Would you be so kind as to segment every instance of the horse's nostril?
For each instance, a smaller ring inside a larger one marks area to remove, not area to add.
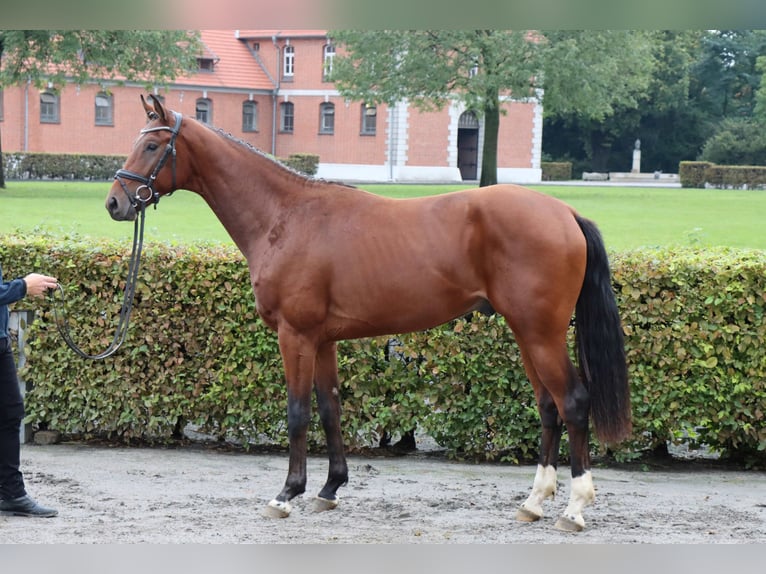
[[[118,203],[116,199],[117,198],[112,197],[111,199],[110,197],[108,204],[108,208],[110,212],[115,212],[118,207]]]

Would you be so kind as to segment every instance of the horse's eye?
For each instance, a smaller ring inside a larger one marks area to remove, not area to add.
[[[147,150],[152,151],[154,151],[158,149],[158,144],[153,142],[151,142],[147,144]]]

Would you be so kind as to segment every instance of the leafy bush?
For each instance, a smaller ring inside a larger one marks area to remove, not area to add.
[[[679,165],[679,178],[683,188],[705,188],[708,167],[712,165],[710,162],[702,162],[682,161]]]
[[[724,189],[763,189],[766,185],[766,167],[762,166],[734,165],[718,165],[707,162],[681,162],[679,166],[679,174],[682,187],[702,188],[708,186]]]
[[[288,158],[279,160],[286,165],[297,171],[309,176],[315,175],[318,169],[319,160],[319,156],[315,154],[300,153],[288,155]]]
[[[701,160],[722,165],[766,165],[766,134],[761,123],[750,119],[727,119],[722,122],[715,134],[706,141],[699,158]]]
[[[566,181],[572,179],[572,162],[541,162],[542,180],[545,181]]]
[[[117,170],[121,168],[126,158],[121,156],[75,154],[56,154],[25,152],[3,153],[3,159],[6,179],[60,179],[83,180],[111,180]]]
[[[710,165],[706,171],[706,182],[712,186],[723,189],[740,189],[744,188],[753,189],[763,188],[766,184],[766,167],[758,166],[726,166]]]
[[[127,156],[75,154],[57,154],[26,152],[3,153],[3,160],[6,179],[53,179],[86,180],[111,180],[117,170],[122,168]],[[320,156],[313,154],[291,154],[288,158],[279,160],[286,165],[295,170],[310,176],[316,175]]]
[[[98,362],[82,361],[63,344],[54,327],[51,301],[24,300],[37,309],[24,377],[35,385],[27,397],[28,420],[74,436],[167,441],[186,422],[199,425],[203,432],[244,442],[286,445],[286,393],[276,337],[256,317],[246,264],[235,248],[210,246],[176,247],[148,246],[136,295],[134,315],[126,344],[112,359]],[[632,392],[634,432],[631,440],[613,450],[618,457],[627,458],[670,441],[708,444],[730,456],[766,452],[766,253],[729,250],[643,250],[613,255],[614,283],[624,324]],[[342,342],[339,347],[344,439],[350,447],[370,445],[383,427],[395,434],[416,427],[434,437],[452,456],[509,460],[532,460],[537,450],[540,431],[534,397],[520,361],[518,348],[502,317],[476,315],[423,332],[399,336],[396,360],[387,360],[388,337]],[[85,244],[72,237],[64,242],[45,237],[28,240],[6,236],[0,240],[0,259],[9,278],[37,268],[55,274],[66,288],[67,306],[75,339],[92,353],[104,349],[113,335],[126,270],[128,246],[105,243]],[[316,415],[309,436],[314,449],[323,446],[324,441]]]

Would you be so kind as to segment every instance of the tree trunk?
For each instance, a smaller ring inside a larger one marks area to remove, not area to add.
[[[480,187],[497,184],[497,162],[498,136],[500,113],[498,99],[498,95],[494,93],[494,99],[490,99],[489,93],[486,105],[485,103],[484,116],[485,123],[482,164],[480,183]]]
[[[0,189],[5,189],[4,166],[2,148],[2,134],[0,129]]]
[[[594,130],[590,136],[591,169],[595,172],[605,173],[609,171],[609,163],[612,146],[612,138],[606,136],[600,131]]]
[[[0,129],[0,189],[5,189],[4,164],[2,150],[2,134]],[[2,33],[0,33],[0,60],[2,60],[4,49],[4,38]]]

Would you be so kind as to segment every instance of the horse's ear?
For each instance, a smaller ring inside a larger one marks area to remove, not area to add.
[[[149,120],[161,119],[164,121],[166,116],[164,108],[158,98],[152,94],[148,95],[153,105],[153,107],[146,101],[142,94],[140,94],[141,100]]]

